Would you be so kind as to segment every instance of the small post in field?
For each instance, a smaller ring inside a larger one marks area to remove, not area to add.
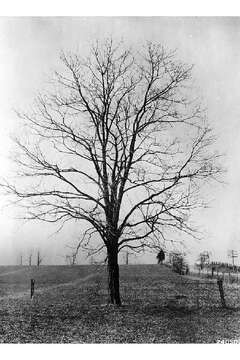
[[[197,283],[197,309],[201,308],[200,307],[200,278]]]
[[[222,307],[225,308],[227,307],[226,304],[224,296],[223,284],[223,280],[222,278],[218,278],[217,282],[219,289],[220,296]]]
[[[212,269],[212,274],[211,275],[213,279],[214,275],[215,267],[212,265],[211,271]]]
[[[31,296],[30,294],[31,299],[32,299],[34,295],[34,291],[35,281],[34,279],[31,279]]]

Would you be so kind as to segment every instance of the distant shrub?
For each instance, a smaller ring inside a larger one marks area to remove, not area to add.
[[[172,259],[172,267],[173,271],[181,275],[184,275],[189,273],[189,267],[185,260],[183,255],[181,254],[174,254],[173,258]]]

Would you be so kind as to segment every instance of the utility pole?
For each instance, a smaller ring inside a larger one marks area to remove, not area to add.
[[[24,265],[23,264],[23,258],[21,254],[20,256],[20,266]]]
[[[235,266],[234,259],[238,257],[237,251],[233,250],[230,250],[228,254],[228,256],[232,258],[232,262],[233,268]]]

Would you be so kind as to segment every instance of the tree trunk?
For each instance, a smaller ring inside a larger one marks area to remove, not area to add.
[[[108,284],[109,288],[110,302],[118,306],[121,306],[120,292],[119,289],[119,275],[118,254],[118,249],[114,247],[112,247],[108,249]]]

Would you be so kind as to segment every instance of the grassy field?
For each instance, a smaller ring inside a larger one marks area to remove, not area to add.
[[[212,343],[224,340],[233,340],[240,339],[240,287],[236,285],[225,285],[226,301],[230,308],[222,310],[216,281],[208,281],[189,276],[181,276],[174,273],[167,266],[149,265],[129,265],[120,267],[121,281],[121,291],[123,303],[122,308],[116,308],[108,304],[107,277],[105,266],[61,266],[21,267],[0,267],[0,342],[5,343],[176,343]],[[169,305],[172,298],[179,295],[187,299],[189,306],[180,310]],[[34,299],[30,300],[30,278],[35,278],[36,289]]]

